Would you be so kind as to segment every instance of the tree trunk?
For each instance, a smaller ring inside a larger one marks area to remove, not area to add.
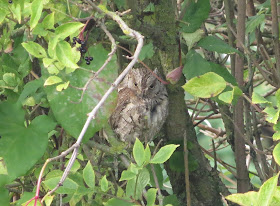
[[[184,165],[183,161],[179,163],[176,159],[183,159],[183,135],[186,131],[188,141],[190,144],[189,153],[190,165],[195,165],[195,168],[190,166],[190,180],[191,202],[194,206],[205,205],[214,205],[216,206],[223,205],[222,201],[221,194],[226,195],[229,193],[221,181],[218,176],[218,172],[213,169],[203,154],[198,143],[193,125],[185,105],[184,96],[184,92],[181,86],[186,82],[183,76],[180,81],[175,85],[167,85],[169,97],[169,115],[166,122],[164,140],[170,143],[174,143],[182,145],[176,153],[177,157],[172,159],[165,166],[169,176],[174,192],[179,200],[180,205],[186,205],[186,189],[184,172],[180,172],[172,170],[172,164]],[[145,43],[152,41],[155,53],[152,59],[145,63],[152,69],[157,68],[166,75],[170,71],[179,66],[179,33],[176,26],[176,1],[157,1],[141,0],[143,1],[127,0],[128,7],[132,9],[133,20],[131,22],[131,27],[141,32],[145,37]],[[152,12],[142,12],[150,3],[154,4],[155,10]]]

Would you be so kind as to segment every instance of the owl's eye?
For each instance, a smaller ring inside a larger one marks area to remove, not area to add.
[[[137,87],[139,85],[136,83],[133,84]]]
[[[150,84],[150,89],[153,89],[154,87],[153,83],[151,86]]]

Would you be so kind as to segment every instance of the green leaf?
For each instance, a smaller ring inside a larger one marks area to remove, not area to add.
[[[9,206],[10,204],[10,199],[9,192],[6,188],[0,187],[0,205],[3,206]]]
[[[181,206],[181,205],[178,200],[176,196],[177,195],[168,195],[170,196],[165,196],[163,200],[163,205],[166,206],[171,206],[169,205],[176,206]]]
[[[63,183],[63,185],[56,190],[56,193],[61,194],[74,194],[78,188],[79,186],[76,182],[68,177]],[[60,180],[62,175],[62,172],[60,171],[55,171],[55,170],[53,171],[47,175],[47,177],[45,181],[43,181],[43,184],[50,190],[54,189],[56,187]]]
[[[67,82],[60,84],[56,86],[56,90],[60,92],[61,91],[68,88],[70,82],[68,80]]]
[[[213,36],[207,36],[198,42],[197,46],[201,47],[209,51],[214,51],[219,53],[230,54],[235,53],[239,53],[239,51],[234,48],[230,46],[222,40]]]
[[[128,198],[127,197],[127,201],[119,199],[113,198],[111,199],[107,202],[106,201],[105,206],[135,206],[135,204],[133,203],[128,202],[131,200]]]
[[[87,185],[88,186],[93,189],[95,186],[95,173],[90,162],[89,160],[86,166],[83,170],[83,178],[85,182]]]
[[[154,3],[150,2],[148,6],[142,11],[145,12],[154,12],[155,10],[155,8]]]
[[[182,32],[182,34],[181,34],[187,45],[190,50],[196,42],[197,43],[203,36],[204,35],[204,31],[201,29],[199,29],[194,32],[192,33],[186,33]]]
[[[135,178],[136,176],[137,175],[133,172],[129,170],[124,170],[121,175],[121,177],[119,181],[129,180]]]
[[[30,95],[34,94],[38,89],[39,88],[43,86],[43,82],[42,79],[36,79],[32,81],[31,81],[24,85],[24,88],[20,95],[19,100],[18,98],[18,102],[22,102],[21,103]]]
[[[279,175],[279,172],[276,176],[272,177],[265,182],[261,187],[258,193],[259,193],[257,201],[258,205],[265,206],[270,206],[274,196],[276,192]]]
[[[147,193],[147,206],[154,206],[156,198],[157,189],[153,188],[150,188]]]
[[[266,113],[267,113],[266,120],[271,123],[276,124],[278,120],[279,116],[279,114],[280,110],[278,110],[280,109],[276,110],[272,107],[267,107],[262,111]]]
[[[18,83],[17,82],[16,77],[14,73],[5,73],[3,76],[3,81],[9,86],[13,86],[11,87],[17,86]]]
[[[275,94],[276,99],[277,101],[277,105],[279,109],[280,106],[280,89],[278,89]]]
[[[56,54],[58,59],[61,63],[67,67],[73,68],[77,68],[79,67],[74,60],[72,56],[73,56],[72,49],[69,43],[68,43],[64,41],[61,41],[57,44],[56,49]]]
[[[44,58],[43,59],[44,68],[45,66],[46,68],[50,66],[55,60],[56,59]]]
[[[13,4],[10,8],[11,12],[12,10],[13,15],[15,18],[16,19],[17,19],[19,24],[21,24],[21,8],[20,4],[13,3]]]
[[[49,14],[44,18],[44,20],[42,22],[43,27],[46,29],[54,29],[54,12],[53,12]]]
[[[271,103],[271,102],[267,100],[263,97],[257,93],[255,92],[253,92],[252,97],[252,102],[255,104],[267,103]]]
[[[28,42],[23,42],[22,45],[27,51],[28,52],[32,55],[38,58],[42,58],[47,57],[47,55],[44,48],[40,45],[37,43],[30,41]]]
[[[63,81],[62,80],[60,77],[56,76],[51,76],[45,81],[44,86],[46,86],[56,84]]]
[[[4,158],[4,161],[7,167],[9,178],[13,179],[20,176],[25,174],[42,156],[44,154],[48,144],[48,132],[54,129],[56,125],[49,117],[44,115],[38,116],[34,119],[32,121],[28,127],[25,127],[24,122],[25,122],[24,118],[25,114],[20,104],[13,104],[10,102],[2,102],[0,105],[0,132],[1,136],[0,143],[0,156]]]
[[[103,192],[107,192],[108,188],[108,182],[106,178],[106,174],[105,176],[103,176],[100,182],[101,189]]]
[[[149,163],[151,158],[151,152],[149,146],[148,144],[144,151],[145,163]]]
[[[211,66],[208,61],[207,61],[199,54],[194,50],[192,49],[187,53],[183,71],[183,73],[188,80],[196,76],[199,76],[211,71]]]
[[[231,104],[235,98],[237,101],[238,97],[242,96],[242,91],[236,86],[235,86],[232,91],[229,91],[221,93],[218,98],[223,101],[229,104]]]
[[[145,168],[143,168],[140,172],[138,176],[130,180],[128,180],[126,188],[126,197],[132,197],[137,200],[140,199],[141,199],[143,190],[146,187],[150,180],[150,176],[148,170]]]
[[[154,54],[153,44],[151,41],[150,43],[143,46],[139,55],[138,59],[141,61],[142,61],[147,58],[150,59]]]
[[[261,24],[265,22],[265,14],[258,14],[255,16],[249,17],[249,18],[246,24],[246,34],[254,32],[257,27]]]
[[[138,166],[142,166],[145,160],[144,147],[143,145],[137,137],[133,147],[133,156]]]
[[[208,98],[216,96],[222,92],[226,87],[226,83],[224,79],[218,75],[212,72],[210,72],[198,77],[193,78],[189,81],[183,86],[184,90],[191,94],[191,95],[202,98]]]
[[[244,194],[234,194],[227,196],[226,195],[226,199],[238,204],[242,206],[244,206],[253,205],[253,206],[257,205],[258,193],[254,191],[249,191],[251,192],[248,192]]]
[[[31,31],[37,24],[41,16],[43,7],[43,1],[41,0],[34,0],[31,5],[31,11],[30,26]]]
[[[62,40],[71,35],[77,32],[80,28],[84,26],[85,25],[79,22],[69,22],[71,23],[67,23],[60,26],[56,28],[55,33],[58,37],[58,38]]]
[[[279,166],[280,164],[280,143],[278,143],[275,147],[273,151],[273,155],[274,159]]]
[[[178,146],[179,148],[179,145],[169,144],[171,145],[167,145],[161,148],[160,149],[151,160],[150,163],[153,164],[160,164],[166,162],[170,157],[173,153]]]
[[[181,32],[192,33],[194,32],[201,27],[201,25],[208,17],[208,15],[210,11],[210,4],[209,0],[197,0],[195,1],[191,1],[182,20],[179,25],[181,29]],[[188,1],[184,1],[184,3],[182,7],[183,9],[186,5],[186,2]]]

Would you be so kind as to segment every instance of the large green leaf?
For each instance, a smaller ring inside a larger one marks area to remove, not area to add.
[[[196,77],[187,82],[183,87],[185,91],[186,91],[192,95],[197,97],[204,98],[208,98],[216,96],[222,92],[226,87],[226,83],[224,79],[220,76],[215,73],[211,72],[210,72],[198,77]]]
[[[43,1],[41,0],[34,0],[31,5],[31,11],[30,26],[31,30],[36,26],[41,16],[43,7]]]
[[[163,163],[168,160],[175,150],[179,145],[169,144],[171,145],[167,145],[161,148],[160,149],[151,160],[150,163],[155,164],[159,164]]]
[[[191,1],[191,2],[183,18],[181,23],[178,25],[182,28],[181,29],[182,32],[191,33],[195,32],[196,30],[200,28],[201,24],[208,18],[208,15],[210,11],[210,4],[209,0],[198,0],[196,1]],[[183,7],[185,6],[188,1],[184,1]]]
[[[79,67],[76,63],[78,62],[72,57],[76,55],[74,55],[71,47],[69,43],[64,41],[61,41],[57,44],[56,49],[56,55],[58,59],[61,63],[67,67],[73,68],[77,68]]]
[[[235,203],[237,203],[242,206],[249,206],[247,205],[257,206],[257,203],[258,193],[254,191],[249,191],[251,192],[248,192],[244,194],[233,194],[226,197],[226,199],[231,201]]]
[[[25,127],[24,122],[24,111],[21,109],[20,104],[13,104],[10,102],[4,102],[0,104],[0,132],[1,136],[0,143],[0,156],[4,158],[5,163],[7,167],[8,173],[11,179],[13,179],[19,176],[23,175],[41,158],[45,151],[48,143],[48,132],[54,128],[56,124],[47,116],[42,115],[35,118],[28,127]]]
[[[234,53],[238,53],[239,51],[234,48],[230,46],[222,40],[213,36],[206,36],[198,42],[197,46],[201,47],[209,51],[212,51],[220,53],[230,54]]]
[[[226,68],[218,64],[211,62],[209,62],[205,59],[198,53],[195,50],[191,49],[186,56],[185,65],[184,63],[183,73],[184,75],[188,80],[194,77],[199,76],[211,71],[216,73],[222,77],[228,82],[232,84],[233,85],[237,85],[235,78],[234,78]]]
[[[42,58],[47,57],[45,50],[42,46],[35,42],[30,41],[28,42],[23,42],[22,45],[30,54],[38,58]]]
[[[43,181],[44,185],[50,190],[55,188],[59,182],[63,173],[63,171],[56,170],[52,170],[47,176],[45,181]],[[74,194],[78,187],[78,184],[72,179],[68,177],[63,183],[63,185],[56,190],[56,193],[61,194]]]
[[[183,73],[187,79],[190,79],[196,76],[199,76],[211,71],[211,66],[208,61],[207,61],[199,54],[194,50],[192,49],[187,53],[183,71]]]
[[[277,189],[277,185],[279,176],[279,172],[276,176],[272,177],[265,182],[261,187],[258,193],[259,193],[257,201],[258,205],[263,206],[270,206]]]
[[[80,101],[82,91],[70,87],[58,93],[55,86],[44,87],[53,113],[56,119],[69,134],[74,137],[77,138],[80,133],[89,113],[99,101],[103,95],[111,85],[117,75],[116,59],[114,55],[112,60],[100,74],[99,77],[91,82],[80,103],[72,103]],[[105,125],[107,125],[107,120],[115,106],[116,92],[113,92],[106,101],[97,114],[96,119],[92,120],[86,133],[84,139],[86,140],[93,136],[95,132],[100,130]],[[89,55],[94,57],[94,60],[90,66],[88,66],[84,63],[85,67],[91,70],[96,71],[103,65],[108,56],[108,52],[103,48],[101,44],[89,48]],[[77,87],[83,87],[90,77],[90,73],[83,70],[76,70],[76,72],[65,75],[65,79],[69,80],[71,85]],[[43,69],[43,73],[45,80],[49,74]]]
[[[275,147],[273,151],[273,155],[274,159],[279,166],[280,164],[280,143],[278,143]]]
[[[84,26],[85,25],[79,22],[69,22],[71,23],[67,23],[60,26],[56,28],[55,33],[58,37],[58,38],[63,40],[64,39],[69,36],[77,32],[80,28]]]

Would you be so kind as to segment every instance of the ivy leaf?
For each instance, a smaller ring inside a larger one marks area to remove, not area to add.
[[[133,156],[138,166],[142,166],[145,160],[144,147],[143,145],[137,137],[133,147]]]
[[[42,13],[43,7],[43,1],[41,0],[34,0],[31,5],[31,11],[30,26],[31,31],[36,25],[37,25]]]
[[[56,54],[58,59],[61,63],[67,67],[73,68],[77,68],[79,67],[73,59],[72,56],[73,56],[72,49],[69,43],[68,43],[64,41],[61,41],[57,44],[56,49]]]
[[[273,151],[273,156],[277,164],[280,165],[280,143],[278,143],[275,147]]]
[[[47,57],[46,51],[45,50],[42,46],[37,43],[30,41],[28,42],[23,42],[22,45],[29,53],[37,58],[42,58]]]
[[[179,148],[179,145],[169,144],[171,145],[167,145],[161,148],[160,149],[151,160],[150,163],[153,164],[160,164],[166,162],[170,157],[173,153],[178,146]]]
[[[183,87],[185,91],[186,91],[192,95],[197,97],[204,98],[208,98],[216,96],[222,92],[226,87],[226,83],[224,79],[218,75],[212,72],[210,72],[198,77],[196,77],[187,82]]]
[[[88,186],[93,189],[94,189],[95,185],[95,173],[90,162],[88,160],[88,162],[86,166],[83,170],[83,178],[85,182],[87,185]]]

